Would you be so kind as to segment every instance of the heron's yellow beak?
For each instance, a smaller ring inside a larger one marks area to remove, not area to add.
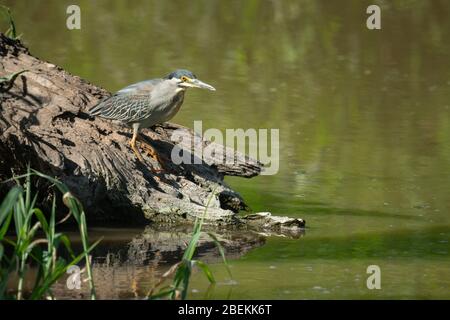
[[[216,89],[212,86],[208,84],[197,79],[189,79],[187,83],[189,83],[190,86],[193,87],[210,90],[212,91],[216,91]]]

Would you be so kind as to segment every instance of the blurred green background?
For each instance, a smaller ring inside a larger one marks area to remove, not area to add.
[[[304,237],[298,240],[277,237],[269,238],[266,245],[230,263],[236,283],[220,282],[207,296],[213,298],[279,298],[294,299],[329,298],[450,298],[449,244],[450,232],[450,3],[444,0],[422,1],[330,1],[324,0],[278,1],[247,0],[243,1],[131,1],[1,0],[11,8],[24,42],[34,54],[111,91],[115,91],[134,82],[162,76],[177,68],[187,68],[218,89],[213,95],[193,89],[188,93],[183,107],[173,121],[191,127],[194,120],[203,120],[203,128],[280,128],[280,170],[277,175],[243,179],[226,179],[243,196],[254,211],[270,211],[274,214],[305,218],[309,227]],[[366,28],[366,7],[377,3],[382,9],[382,30],[372,31]],[[371,264],[378,264],[382,271],[382,290],[366,289],[366,267]],[[81,6],[82,29],[71,31],[66,28],[66,9],[71,3]],[[191,298],[205,298],[206,283],[201,275],[194,275]],[[212,266],[219,279],[226,279],[226,270],[220,264]]]

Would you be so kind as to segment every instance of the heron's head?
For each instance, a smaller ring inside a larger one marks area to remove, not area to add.
[[[176,81],[178,86],[179,87],[183,89],[189,88],[191,87],[212,90],[210,91],[215,91],[216,89],[212,86],[206,83],[201,81],[191,72],[187,70],[181,69],[179,69],[169,74],[165,79],[172,80]]]

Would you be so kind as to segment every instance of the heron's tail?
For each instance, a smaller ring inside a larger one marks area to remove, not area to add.
[[[96,105],[89,110],[88,109],[88,113],[92,116],[96,116],[101,114],[103,109],[104,109],[105,103],[109,98],[108,96],[107,98],[106,98],[102,100]]]

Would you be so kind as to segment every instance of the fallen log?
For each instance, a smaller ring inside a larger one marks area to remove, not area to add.
[[[177,141],[172,140],[173,132],[177,130],[177,136],[184,135],[183,141],[196,141],[215,150],[213,156],[200,164],[175,165],[169,161],[165,172],[157,175],[151,171],[152,159],[145,156],[146,163],[138,162],[129,147],[130,130],[110,121],[90,117],[87,111],[108,95],[107,91],[65,71],[57,66],[34,57],[20,42],[0,35],[0,181],[7,179],[14,173],[23,173],[27,165],[62,180],[81,201],[86,209],[89,221],[110,222],[138,222],[146,220],[170,223],[188,222],[204,214],[207,203],[211,199],[207,212],[206,222],[217,224],[245,224],[246,220],[238,219],[236,213],[247,208],[241,196],[223,182],[224,175],[251,177],[258,175],[262,169],[261,163],[226,147],[204,140],[191,130],[172,123],[167,123],[143,131],[143,136],[151,141],[163,158],[170,159],[171,152]],[[252,219],[252,221],[263,221],[263,229],[279,228],[281,220],[271,220],[271,215],[265,215],[263,219]],[[289,226],[303,227],[304,221],[299,219],[289,219]],[[235,161],[231,164],[225,163],[225,156],[231,152]],[[0,196],[4,196],[8,185],[3,183],[0,187]],[[193,149],[188,146],[182,146],[193,154]]]

